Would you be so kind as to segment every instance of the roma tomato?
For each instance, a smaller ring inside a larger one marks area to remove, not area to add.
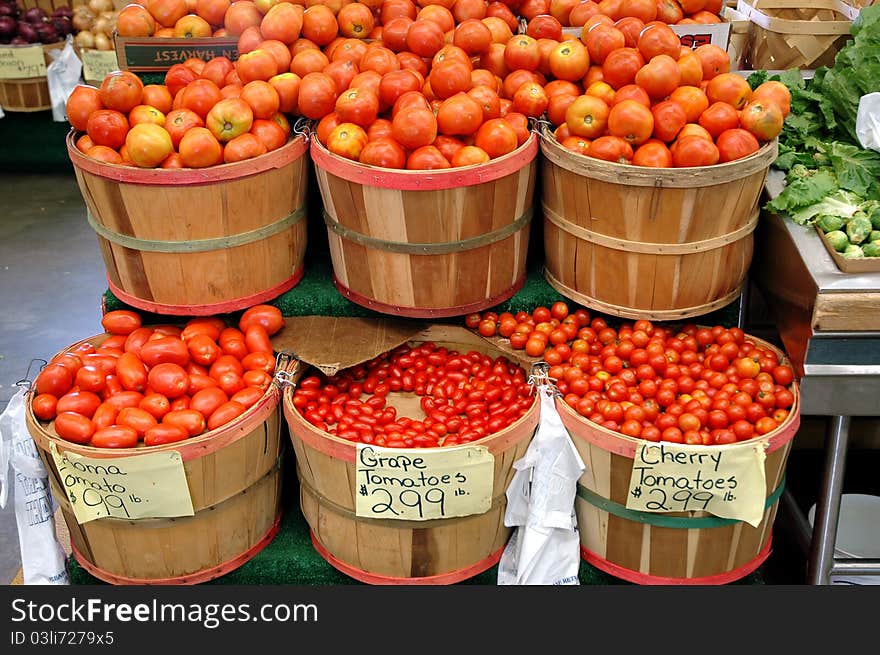
[[[116,374],[122,387],[127,390],[142,392],[145,388],[147,383],[147,370],[142,360],[132,352],[126,352],[118,358],[116,365]]]
[[[141,316],[135,312],[126,310],[114,310],[103,315],[101,319],[101,326],[109,333],[115,335],[128,335],[137,329],[141,327]]]
[[[138,407],[152,415],[155,419],[159,420],[170,411],[170,403],[167,397],[159,393],[154,392],[148,394],[139,402]]]
[[[139,439],[138,433],[134,428],[124,425],[114,425],[97,430],[92,437],[91,442],[91,446],[102,448],[132,448],[137,446]]]
[[[91,439],[95,431],[95,427],[90,419],[80,414],[73,412],[60,413],[56,416],[54,425],[56,433],[62,438],[77,444],[87,444]]]
[[[87,391],[72,391],[58,398],[56,410],[59,414],[66,412],[75,412],[87,417],[91,418],[101,403],[101,399],[97,394]]]
[[[150,340],[141,347],[140,358],[145,365],[151,368],[162,363],[174,363],[181,367],[185,367],[190,362],[190,356],[186,345],[181,338],[170,336],[164,336]]]
[[[186,394],[189,388],[189,376],[182,366],[169,362],[165,362],[158,364],[151,368],[148,374],[148,383],[151,389],[169,399],[174,399],[182,396]]]
[[[219,407],[209,417],[207,425],[209,430],[214,430],[228,423],[245,412],[247,408],[239,402],[230,400]]]
[[[51,394],[43,393],[35,396],[32,401],[32,411],[37,418],[44,421],[50,421],[56,416],[57,398]]]
[[[261,325],[251,325],[245,332],[245,343],[250,353],[262,352],[263,353],[273,353],[273,348],[266,329]]]
[[[163,417],[162,423],[168,425],[174,425],[186,431],[190,437],[196,436],[204,432],[206,425],[205,417],[198,411],[191,409],[180,409],[171,411]]]
[[[193,395],[190,404],[190,408],[200,412],[205,416],[209,416],[219,407],[229,400],[227,395],[220,387],[215,386],[204,389],[198,392]]]
[[[147,430],[144,436],[144,446],[150,446],[161,445],[185,440],[190,436],[187,430],[178,425],[163,423],[152,427]]]
[[[136,431],[138,438],[143,438],[146,430],[153,426],[157,425],[157,420],[153,415],[141,408],[124,408],[117,415],[116,422],[118,425],[130,427]]]
[[[58,364],[50,364],[43,369],[38,375],[34,383],[34,387],[37,394],[51,394],[57,398],[67,393],[72,387],[75,380],[75,372],[69,368]]]

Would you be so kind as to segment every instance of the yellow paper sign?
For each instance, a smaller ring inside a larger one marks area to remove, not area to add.
[[[766,499],[766,483],[764,465],[767,441],[759,441],[721,447],[645,442],[640,443],[636,449],[626,508],[650,512],[669,512],[706,511],[719,517],[745,521],[756,528],[764,515]]]
[[[83,76],[86,81],[102,81],[110,73],[119,69],[116,53],[114,50],[82,50],[81,55],[83,67]]]
[[[356,515],[360,517],[417,521],[458,517],[484,513],[491,508],[494,476],[494,457],[485,446],[470,446],[402,451],[394,448],[384,448],[358,443],[356,466]]]
[[[21,79],[41,77],[45,77],[47,73],[43,48],[39,46],[26,47],[20,46],[16,47],[0,47],[0,79]]]
[[[75,453],[58,450],[55,444],[50,443],[51,453],[57,467],[62,486],[72,507],[78,523],[82,524],[95,519],[109,517],[132,519],[189,516],[194,514],[181,455],[176,451],[165,451],[128,457],[112,458],[90,458]]]

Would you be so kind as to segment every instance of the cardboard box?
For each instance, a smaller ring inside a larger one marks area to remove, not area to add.
[[[833,259],[840,270],[846,273],[871,273],[880,272],[880,257],[874,257],[859,259],[847,259],[834,249],[820,228],[816,226],[816,230],[823,244]]]
[[[189,58],[197,58],[207,61],[217,56],[225,56],[234,62],[238,57],[237,38],[156,38],[122,37],[115,34],[114,38],[119,70],[138,72],[160,72],[168,70],[172,65],[183,62]]]

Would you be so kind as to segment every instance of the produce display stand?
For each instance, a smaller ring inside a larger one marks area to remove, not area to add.
[[[880,390],[880,313],[877,308],[880,297],[880,273],[848,274],[840,271],[813,226],[799,226],[788,218],[765,213],[762,217],[753,264],[753,278],[775,309],[776,326],[800,380],[802,415],[830,416],[824,449],[825,460],[813,531],[789,491],[783,497],[783,502],[794,517],[802,542],[809,545],[808,584],[828,584],[833,574],[880,575],[880,560],[844,559],[834,555],[848,447],[849,429],[852,417],[877,415],[876,399]],[[777,172],[768,178],[767,191],[772,198],[782,190],[782,181]]]

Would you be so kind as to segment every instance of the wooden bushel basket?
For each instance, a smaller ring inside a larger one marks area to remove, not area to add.
[[[706,167],[659,169],[625,165],[591,158],[567,150],[544,128],[542,132],[542,204],[544,223],[545,276],[549,284],[566,297],[601,312],[632,319],[677,320],[705,314],[729,304],[738,297],[752,258],[754,230],[759,216],[759,203],[767,172],[778,151],[775,139],[750,156],[733,162]]]
[[[751,22],[751,34],[748,62],[751,69],[786,70],[792,68],[815,69],[821,66],[833,66],[837,53],[850,37],[852,22],[858,14],[858,9],[840,0],[738,0],[736,11]]]
[[[484,445],[496,457],[491,508],[486,513],[463,517],[420,521],[383,520],[356,516],[356,444],[323,431],[308,423],[292,403],[292,389],[286,389],[283,398],[283,406],[296,456],[302,512],[311,529],[313,545],[324,559],[348,576],[369,584],[398,585],[435,585],[456,583],[479,574],[498,562],[513,529],[504,526],[506,491],[513,476],[513,463],[525,454],[538,422],[539,404],[537,400],[529,411],[515,423],[488,437],[467,445]],[[463,352],[475,350],[494,356],[502,354],[484,340],[461,328],[431,326],[419,335],[418,342],[428,341]],[[410,456],[426,449],[415,448],[404,451]],[[449,450],[463,447],[451,446]]]
[[[756,439],[769,440],[765,463],[766,499],[764,515],[757,528],[745,522],[718,517],[703,511],[654,513],[627,509],[626,504],[636,447],[641,440],[608,430],[583,418],[560,399],[556,403],[561,418],[586,466],[585,471],[578,483],[575,505],[583,560],[616,577],[639,584],[682,585],[726,584],[743,578],[758,568],[770,554],[773,524],[784,485],[786,463],[792,442],[800,423],[798,389],[794,384],[795,401],[785,422],[774,431]],[[749,337],[764,347],[773,347],[765,342]],[[707,450],[730,448],[726,446],[707,446]]]
[[[363,165],[332,154],[314,137],[311,152],[323,201],[336,286],[343,295],[357,304],[388,314],[422,318],[455,316],[486,309],[510,298],[524,283],[538,148],[536,135],[513,152],[484,164],[444,170],[402,171]]]
[[[34,112],[48,110],[52,107],[48,84],[46,76],[32,78],[14,79],[0,79],[0,106],[4,111],[17,112]],[[57,43],[42,46],[47,67],[52,61],[49,51],[63,49],[66,42],[62,41]]]
[[[202,169],[148,169],[103,163],[87,157],[75,147],[73,131],[67,138],[68,151],[89,214],[88,219],[98,236],[111,291],[124,302],[145,311],[175,315],[208,315],[233,312],[274,298],[293,287],[302,278],[306,243],[305,202],[308,160],[306,139],[298,135],[281,148],[249,160]]]
[[[279,387],[273,383],[261,399],[238,418],[217,429],[184,441],[160,446],[119,449],[98,448],[75,444],[57,436],[51,422],[47,425],[36,418],[31,409],[32,391],[26,399],[26,424],[49,474],[50,488],[60,507],[71,536],[73,553],[80,565],[95,577],[112,584],[177,585],[198,584],[221,576],[241,566],[268,545],[277,533],[281,516],[281,427]],[[194,516],[143,519],[99,518],[79,525],[72,510],[50,450],[53,443],[60,452],[68,451],[92,458],[136,457],[143,454],[175,450],[181,454],[194,512]],[[85,341],[96,345],[109,335],[100,335]]]

